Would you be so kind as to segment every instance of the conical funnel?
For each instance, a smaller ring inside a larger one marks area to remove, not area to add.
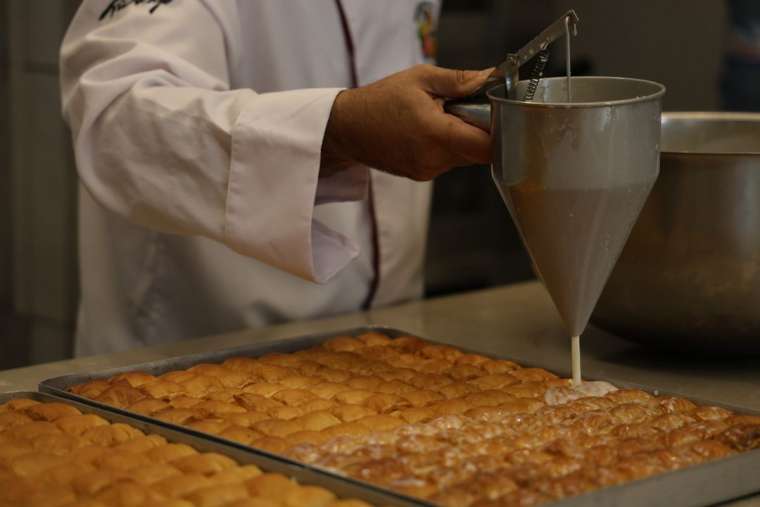
[[[601,77],[572,77],[573,103],[565,103],[567,80],[563,78],[542,79],[532,102],[506,99],[503,85],[489,91],[494,152],[492,175],[528,250],[536,271],[545,285],[572,336],[581,334],[657,177],[659,169],[660,116],[664,87],[657,83],[636,79]],[[516,97],[523,96],[527,81],[517,83]]]

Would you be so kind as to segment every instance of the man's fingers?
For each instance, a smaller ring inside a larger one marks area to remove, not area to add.
[[[486,69],[481,71],[448,69],[431,65],[424,66],[420,72],[420,79],[423,87],[428,92],[441,97],[453,98],[462,97],[469,95],[476,91],[486,80],[493,69]]]
[[[478,163],[485,164],[490,163],[491,155],[491,141],[490,134],[457,118],[449,115],[443,115],[443,121],[436,121],[432,133],[452,156],[454,163],[464,165]]]

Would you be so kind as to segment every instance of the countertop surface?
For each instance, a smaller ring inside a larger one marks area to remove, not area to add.
[[[493,289],[410,303],[399,306],[315,321],[298,322],[102,356],[87,357],[0,372],[0,391],[35,390],[41,380],[70,373],[86,372],[213,349],[219,349],[248,343],[337,330],[373,324],[396,327],[417,335],[484,353],[543,367],[566,376],[570,368],[570,343],[548,295],[538,282],[530,282]],[[590,326],[581,341],[584,378],[603,379],[625,384],[636,384],[665,392],[727,405],[734,405],[760,411],[760,357],[724,358],[690,357],[687,350],[676,354],[645,349]],[[760,506],[760,496],[731,503],[738,506]]]

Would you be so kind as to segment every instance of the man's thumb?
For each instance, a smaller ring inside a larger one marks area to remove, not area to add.
[[[441,97],[450,98],[457,98],[466,96],[475,92],[486,80],[493,70],[492,68],[478,71],[470,70],[449,69],[435,66],[429,66],[424,71],[422,77],[422,83],[428,92]]]

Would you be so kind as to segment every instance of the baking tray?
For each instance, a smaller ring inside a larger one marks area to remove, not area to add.
[[[361,485],[351,479],[339,477],[331,474],[325,474],[295,463],[290,463],[262,452],[236,446],[198,436],[144,420],[140,420],[91,405],[45,393],[33,392],[0,393],[0,404],[19,398],[27,398],[42,402],[62,402],[74,406],[84,413],[96,414],[114,423],[126,423],[145,432],[159,435],[171,442],[186,444],[202,452],[215,452],[231,457],[241,464],[252,464],[267,472],[275,472],[297,480],[299,484],[317,485],[326,488],[342,499],[353,498],[363,500],[377,506],[419,507],[432,505],[416,499],[412,499],[374,486]]]
[[[760,448],[719,460],[605,488],[549,504],[558,507],[602,506],[621,507],[647,506],[679,507],[711,505],[760,492]],[[114,407],[72,393],[67,390],[75,385],[132,371],[142,371],[156,376],[169,371],[188,368],[198,363],[217,363],[234,356],[258,357],[268,353],[287,353],[314,346],[338,335],[356,335],[368,332],[381,332],[392,338],[400,336],[414,336],[432,343],[438,342],[395,328],[380,326],[365,326],[330,332],[257,343],[220,350],[163,359],[90,373],[66,375],[43,381],[39,387],[41,391],[120,414],[132,420],[137,419],[244,450],[253,451],[280,462],[336,477],[342,477],[338,472],[320,467],[300,463],[283,456],[271,454],[224,438]],[[619,382],[614,379],[588,379],[607,381],[620,388],[633,388],[660,395],[684,396],[658,389],[654,387],[627,382]],[[692,401],[701,405],[715,405],[743,414],[760,415],[760,411],[710,400],[688,397]],[[457,346],[458,350],[482,354],[492,358],[512,360],[526,367],[542,367],[496,354],[486,354]],[[358,485],[383,491],[391,491],[365,482],[351,480]],[[419,499],[414,499],[422,505],[432,505]]]

